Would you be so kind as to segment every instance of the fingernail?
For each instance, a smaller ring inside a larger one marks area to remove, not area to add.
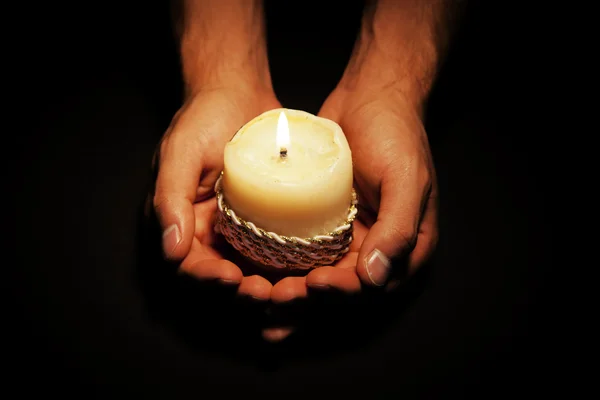
[[[247,295],[243,297],[245,297],[250,300],[256,302],[263,302],[269,299],[265,299],[265,298],[252,295]]]
[[[181,235],[178,227],[175,223],[166,229],[163,233],[163,239],[162,237],[163,245],[163,250],[166,256],[170,256],[181,241]]]
[[[280,342],[285,339],[289,336],[294,332],[294,328],[290,327],[276,327],[274,328],[267,328],[262,331],[262,335],[265,340],[269,342],[274,343]]]
[[[330,285],[326,284],[316,283],[307,284],[308,287],[313,289],[322,290],[326,290],[331,288]]]
[[[389,260],[382,252],[375,248],[365,259],[366,266],[366,270],[368,274],[369,278],[374,285],[378,286],[382,286],[386,282],[389,272],[391,264]]]
[[[223,279],[221,278],[217,280],[222,284],[229,285],[236,285],[240,283],[239,281],[228,279]]]

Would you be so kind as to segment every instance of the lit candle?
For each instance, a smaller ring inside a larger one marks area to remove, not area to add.
[[[288,147],[290,142],[289,127],[288,120],[283,111],[280,111],[277,127],[276,143],[278,148],[281,159],[283,160],[287,158],[287,145]]]
[[[341,127],[334,122],[302,111],[287,109],[276,109],[264,113],[245,124],[225,147],[222,189],[225,202],[240,217],[267,231],[290,237],[305,238],[328,234],[345,222],[352,199],[352,160],[350,148]]]

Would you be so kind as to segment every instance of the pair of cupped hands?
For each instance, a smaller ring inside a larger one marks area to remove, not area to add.
[[[420,108],[392,85],[382,88],[338,85],[324,103],[317,115],[335,121],[342,127],[352,151],[354,184],[359,200],[359,213],[354,225],[354,238],[349,252],[335,265],[313,269],[304,276],[289,276],[274,280],[248,270],[234,255],[231,247],[217,246],[222,240],[213,227],[217,210],[214,185],[223,168],[224,147],[240,127],[263,112],[282,107],[273,90],[240,84],[235,85],[207,87],[189,95],[173,119],[161,142],[154,161],[158,171],[153,197],[154,209],[163,233],[162,243],[165,259],[178,264],[180,271],[201,281],[235,288],[236,295],[250,299],[283,305],[310,297],[312,292],[358,295],[370,286],[374,290],[390,290],[396,288],[416,271],[429,257],[437,244],[437,192],[434,168]],[[263,334],[266,339],[275,341],[285,338],[293,331],[293,326],[267,329]]]

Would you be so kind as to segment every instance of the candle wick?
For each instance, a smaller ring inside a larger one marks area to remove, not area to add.
[[[285,147],[281,147],[280,150],[280,157],[283,158],[287,158],[287,149]]]

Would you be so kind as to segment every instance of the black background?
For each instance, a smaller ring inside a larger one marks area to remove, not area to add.
[[[5,342],[9,378],[22,392],[73,393],[85,398],[111,398],[118,394],[170,398],[252,395],[375,397],[383,396],[445,398],[455,395],[554,391],[560,379],[546,287],[552,258],[551,232],[543,189],[543,135],[530,122],[535,96],[535,29],[517,9],[489,2],[471,2],[431,99],[427,123],[441,191],[440,242],[433,264],[398,298],[369,300],[349,316],[343,309],[321,310],[320,322],[330,319],[339,324],[275,347],[259,342],[248,331],[259,319],[253,313],[213,299],[210,290],[175,280],[156,260],[154,236],[139,214],[149,182],[151,154],[182,99],[179,69],[167,2],[124,1],[95,3],[34,5],[15,36],[17,45],[12,64],[20,70],[19,90],[14,96],[20,129],[5,142],[4,170],[10,195],[8,277],[5,281],[10,321],[5,328],[11,339]],[[267,8],[270,58],[275,89],[284,106],[316,112],[343,72],[360,22],[361,2],[270,2]]]

